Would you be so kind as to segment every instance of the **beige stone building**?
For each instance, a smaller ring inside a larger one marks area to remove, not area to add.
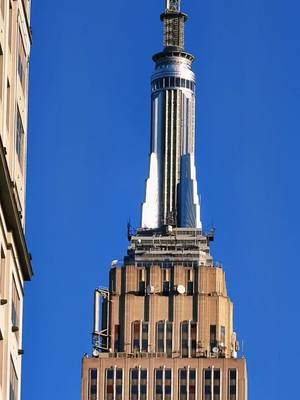
[[[181,11],[179,0],[167,0],[165,12],[161,16],[164,26],[164,50],[153,56],[156,68],[151,81],[152,93],[150,167],[149,177],[146,182],[146,194],[142,209],[141,228],[134,232],[130,226],[128,231],[129,247],[122,263],[114,260],[111,267],[108,288],[98,288],[95,293],[95,314],[92,357],[87,355],[83,358],[82,381],[82,400],[248,400],[246,359],[239,357],[239,343],[234,329],[233,306],[227,291],[225,274],[222,265],[215,263],[209,247],[214,238],[214,231],[207,233],[202,229],[195,162],[195,115],[196,79],[191,67],[195,57],[184,50],[184,27],[188,16]]]
[[[24,233],[25,223],[26,164],[27,142],[28,108],[28,81],[29,59],[31,44],[30,17],[30,0],[0,0],[0,400],[20,400],[21,386],[21,370],[23,349],[22,342],[22,333],[24,282],[30,280],[32,276],[31,260],[27,248]]]

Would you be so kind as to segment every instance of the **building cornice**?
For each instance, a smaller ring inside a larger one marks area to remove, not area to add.
[[[18,256],[20,267],[25,281],[30,281],[33,275],[33,271],[31,263],[31,257],[28,251],[25,237],[13,189],[13,184],[11,180],[5,154],[6,152],[0,137],[0,200],[8,230],[12,232]]]

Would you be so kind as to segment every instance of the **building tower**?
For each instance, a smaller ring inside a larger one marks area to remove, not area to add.
[[[247,400],[247,375],[245,358],[238,358],[239,346],[233,324],[233,305],[227,293],[225,274],[221,265],[216,265],[210,252],[210,244],[214,237],[213,232],[206,234],[202,229],[195,163],[195,96],[196,80],[191,67],[195,57],[184,50],[184,27],[188,17],[180,8],[180,1],[166,1],[166,10],[161,16],[164,26],[164,50],[154,55],[155,69],[151,82],[151,133],[150,172],[146,184],[146,194],[142,209],[141,227],[135,233],[129,229],[130,244],[122,266],[113,261],[110,273],[108,289],[98,288],[95,293],[95,317],[93,341],[93,357],[83,357],[82,400]]]
[[[19,400],[21,392],[22,334],[24,282],[31,280],[32,274],[31,262],[24,235],[25,223],[26,160],[27,148],[28,106],[28,83],[29,57],[31,45],[30,14],[31,0],[0,0],[0,400]]]

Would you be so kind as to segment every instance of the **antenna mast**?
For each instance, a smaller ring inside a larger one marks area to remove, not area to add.
[[[180,11],[180,6],[181,0],[166,0],[166,10],[177,11],[181,12]]]

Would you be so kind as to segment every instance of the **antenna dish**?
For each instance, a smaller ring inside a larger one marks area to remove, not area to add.
[[[147,285],[146,290],[147,295],[149,295],[154,294],[155,290],[154,286],[151,285]]]
[[[178,295],[179,294],[183,295],[185,292],[185,287],[183,285],[178,285],[177,288]]]

